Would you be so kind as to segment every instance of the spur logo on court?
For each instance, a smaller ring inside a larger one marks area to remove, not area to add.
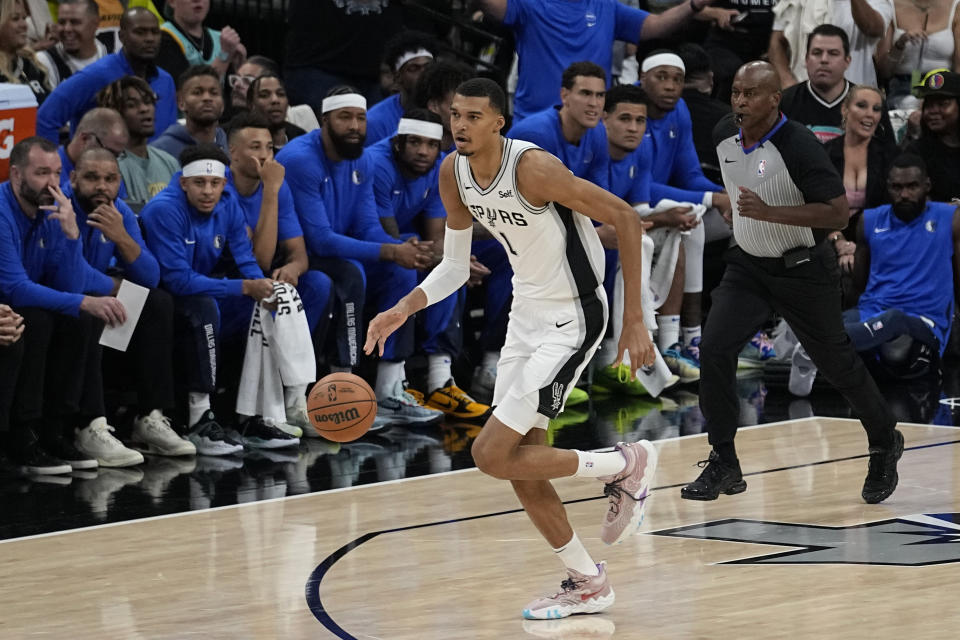
[[[793,550],[741,559],[719,564],[864,564],[875,565],[920,566],[960,562],[960,513],[942,513],[938,514],[920,514],[856,525],[836,527],[736,519],[729,519],[652,532],[652,535],[792,547]]]
[[[318,424],[331,423],[338,425],[344,422],[349,422],[359,420],[360,416],[359,410],[353,408],[319,415],[313,414],[313,421]]]

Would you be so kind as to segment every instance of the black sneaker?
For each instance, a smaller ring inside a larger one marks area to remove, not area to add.
[[[50,455],[41,448],[38,443],[34,442],[19,451],[11,451],[9,457],[13,464],[18,467],[21,472],[30,475],[52,475],[69,474],[72,470],[71,465],[64,461]]]
[[[716,451],[711,451],[708,460],[698,462],[698,466],[704,469],[696,480],[681,489],[681,497],[690,500],[716,500],[720,493],[731,495],[740,493],[746,490],[746,483],[743,479],[739,465],[735,466],[728,465],[722,461]]]
[[[272,449],[299,445],[299,439],[273,426],[267,424],[259,417],[251,417],[242,426],[243,445],[253,448]]]
[[[98,469],[98,460],[81,452],[67,439],[63,437],[54,437],[49,439],[45,439],[41,446],[50,455],[70,465],[72,469],[76,470],[91,469]]]
[[[904,440],[901,432],[894,428],[893,445],[890,449],[871,448],[870,452],[868,472],[862,490],[862,497],[868,504],[875,504],[883,501],[893,493],[897,486],[898,482],[897,463],[902,455],[904,448]]]

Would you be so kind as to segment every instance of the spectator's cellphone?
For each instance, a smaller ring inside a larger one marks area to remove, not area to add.
[[[749,10],[738,13],[738,14],[730,19],[730,24],[737,24],[741,22],[749,16]]]

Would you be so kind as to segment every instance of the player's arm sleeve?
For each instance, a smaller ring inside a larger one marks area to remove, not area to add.
[[[392,172],[382,165],[381,163],[377,162],[374,167],[373,180],[372,179],[375,204],[379,218],[388,218],[395,217],[395,213],[392,195],[393,187]]]
[[[92,98],[93,94],[86,85],[86,78],[78,73],[60,83],[55,91],[51,92],[38,109],[36,119],[36,134],[55,143],[59,143],[59,129],[72,118],[77,109],[81,109]]]
[[[177,211],[164,210],[162,201],[152,200],[144,209],[141,215],[146,233],[147,244],[158,260],[163,285],[175,296],[188,296],[199,295],[220,298],[242,295],[242,281],[211,278],[200,274],[192,268],[181,227],[181,217]]]
[[[278,241],[284,241],[293,238],[303,236],[303,232],[299,222],[293,197],[285,181],[281,186],[278,199]]]
[[[380,244],[399,243],[398,239],[391,236],[385,231],[381,223],[374,194],[373,180],[368,178],[362,186],[354,215],[356,235],[371,244],[375,244],[379,258]]]
[[[154,288],[159,284],[160,276],[160,268],[156,258],[146,245],[141,233],[139,224],[133,211],[125,203],[121,202],[119,208],[122,215],[125,228],[130,237],[140,246],[140,255],[131,263],[125,265],[125,276],[134,283],[149,288]],[[118,250],[116,254],[117,261],[123,261]]]
[[[470,274],[470,262],[472,239],[472,227],[458,230],[447,227],[445,231],[443,259],[427,276],[419,286],[426,296],[428,306],[446,298],[458,290],[467,282]]]
[[[649,13],[639,9],[627,6],[619,2],[615,2],[615,30],[614,39],[632,43],[639,42],[642,28],[644,22]]]
[[[5,237],[0,238],[0,298],[14,307],[37,307],[73,316],[78,315],[83,296],[78,293],[67,293],[37,283],[30,279],[12,242],[13,232],[4,226],[2,230]]]
[[[586,176],[587,180],[605,190],[609,190],[610,186],[609,165],[610,161],[607,148],[606,136],[601,135],[594,137],[593,144],[593,156],[590,167]]]

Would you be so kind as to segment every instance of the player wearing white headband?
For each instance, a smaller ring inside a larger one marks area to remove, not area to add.
[[[292,192],[306,243],[311,269],[319,269],[330,277],[334,285],[334,331],[337,347],[327,361],[334,370],[349,371],[358,361],[365,302],[368,296],[376,298],[383,292],[408,290],[416,285],[416,269],[428,268],[434,260],[431,244],[413,238],[403,241],[388,234],[380,224],[373,189],[374,165],[363,147],[366,130],[366,101],[350,87],[337,87],[322,102],[321,128],[293,140],[282,149],[276,158],[286,169],[286,180]],[[395,339],[378,369],[376,391],[380,405],[376,426],[382,426],[387,415],[402,415],[402,420],[421,423],[439,420],[440,413],[424,409],[404,391],[403,353],[411,348]]]
[[[437,42],[427,34],[417,31],[402,31],[387,42],[384,48],[383,62],[391,71],[393,78],[393,87],[397,92],[372,106],[368,113],[366,147],[386,138],[392,137],[404,112],[414,108],[414,95],[417,82],[422,72],[435,59]]]
[[[228,157],[215,144],[201,144],[186,149],[179,157],[184,171],[145,206],[140,215],[148,245],[160,264],[161,286],[174,296],[175,350],[178,362],[183,363],[184,380],[189,394],[188,438],[201,455],[227,455],[241,451],[243,445],[226,436],[210,408],[210,395],[217,387],[217,363],[225,323],[243,327],[244,323],[221,313],[221,306],[228,298],[244,296],[259,300],[273,295],[273,280],[265,278],[254,257],[243,214],[234,198],[224,195]],[[219,270],[223,253],[228,250],[241,277],[225,278]]]
[[[689,204],[688,214],[696,214],[696,204],[729,213],[730,201],[722,186],[711,182],[703,174],[693,141],[690,112],[681,96],[684,86],[685,69],[681,58],[671,51],[659,50],[651,53],[641,64],[641,84],[649,99],[646,143],[652,144],[652,178],[650,192],[652,207],[663,200]],[[680,233],[685,259],[684,283],[682,300],[665,302],[658,316],[658,346],[673,371],[682,377],[690,378],[692,374],[685,375],[686,359],[699,365],[699,349],[702,316],[701,305],[703,282],[703,252],[705,237],[703,226],[697,222],[691,226],[689,215],[678,215],[671,211],[653,215],[654,228],[650,232],[660,250],[672,232]]]
[[[440,261],[439,251],[443,243],[446,214],[439,195],[438,179],[441,156],[440,147],[443,131],[439,116],[427,109],[414,109],[405,113],[394,136],[367,148],[375,166],[374,189],[380,220],[387,232],[396,237],[416,236],[432,242],[437,254],[434,262]],[[425,310],[418,317],[417,341],[408,343],[427,355],[428,373],[424,393],[414,395],[427,407],[447,413],[458,419],[467,420],[484,418],[490,407],[475,401],[457,386],[451,370],[452,361],[459,354],[462,344],[461,320],[463,315],[466,287],[457,292]],[[396,304],[405,291],[392,291],[377,300],[379,312]],[[413,323],[409,321],[400,331],[414,331]],[[419,271],[416,280],[421,282],[427,272]]]

